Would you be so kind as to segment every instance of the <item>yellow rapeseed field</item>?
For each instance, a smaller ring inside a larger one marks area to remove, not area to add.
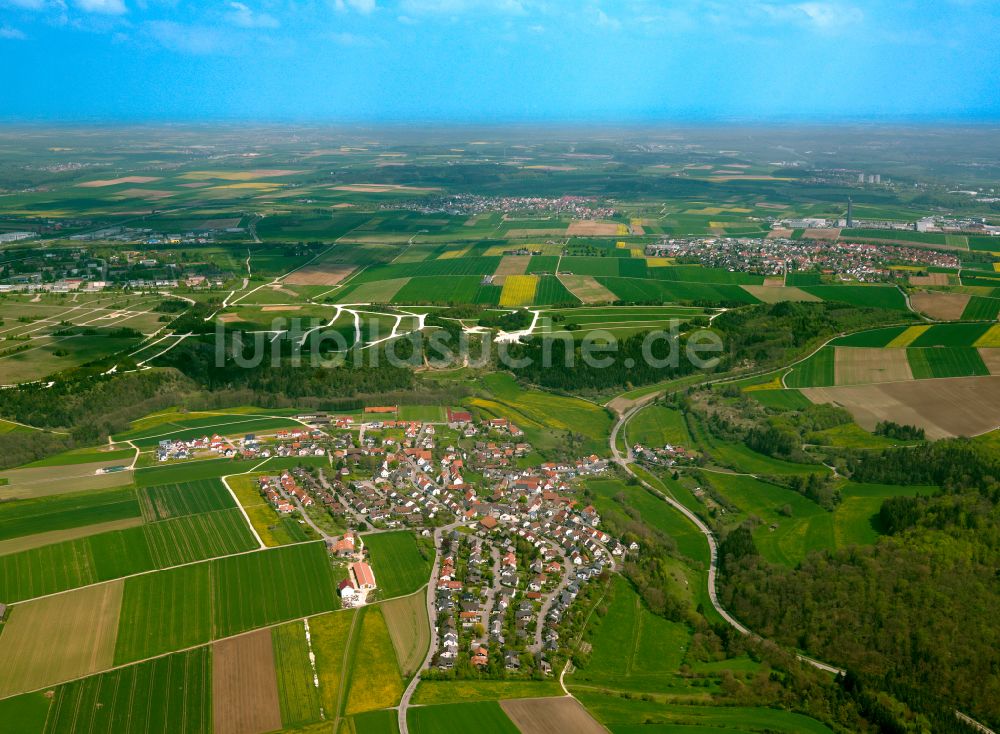
[[[993,348],[1000,347],[1000,324],[994,325],[975,342],[974,347],[991,347]]]
[[[518,307],[531,305],[535,299],[539,278],[532,275],[511,275],[506,277],[500,297],[499,305],[506,307]]]
[[[928,325],[920,325],[918,326],[912,326],[908,328],[892,340],[885,346],[888,348],[900,348],[908,346],[912,343],[931,327]]]

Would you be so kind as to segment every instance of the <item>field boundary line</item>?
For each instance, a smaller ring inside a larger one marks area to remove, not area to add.
[[[267,549],[266,545],[254,526],[246,510],[243,506],[236,494],[228,482],[228,478],[232,476],[239,476],[251,472],[244,472],[239,474],[227,475],[220,478],[223,485],[229,493],[245,520],[253,536],[257,541],[260,549]]]
[[[0,696],[0,701],[26,694],[46,691],[65,684],[85,679],[159,659],[213,645],[217,642],[241,637],[258,632],[265,629],[270,630],[288,624],[300,622],[329,614],[336,614],[342,612],[359,611],[369,606],[375,606],[382,603],[414,595],[408,594],[378,601],[360,608],[341,608],[327,610],[263,625],[228,636],[214,638],[208,641],[161,653],[137,660],[114,665],[105,669],[78,676],[47,685],[33,690],[10,694],[5,696]],[[236,556],[260,551],[252,550],[226,556],[183,564],[184,566]],[[287,548],[293,545],[303,545],[307,542],[300,542],[267,549]],[[122,578],[98,583],[112,583],[129,577]],[[214,618],[214,609],[215,599],[213,594],[211,600]],[[426,584],[413,594],[418,593],[426,589]],[[133,575],[143,575],[156,571],[151,571]],[[348,648],[345,645],[345,660],[347,660],[346,652]],[[319,541],[306,541],[310,543]],[[156,569],[160,570],[170,570],[168,569]],[[358,615],[354,617],[355,621]],[[93,586],[98,584],[90,584]]]
[[[352,616],[351,627],[344,647],[340,679],[338,688],[336,717],[333,722],[332,732],[338,732],[341,720],[345,717],[347,698],[350,687],[348,683],[348,673],[354,669],[348,664],[353,660],[352,649],[355,644],[355,632],[359,618],[363,616],[364,606]]]
[[[319,539],[300,541],[276,546],[270,546],[216,556],[204,559],[182,563],[162,568],[151,569],[111,579],[104,580],[38,596],[24,599],[8,604],[8,609],[34,601],[62,595],[80,590],[151,574],[199,564],[213,562],[218,560],[266,551],[272,551],[280,549],[323,542]],[[144,525],[154,523],[144,523]]]
[[[260,626],[231,635],[216,638],[203,642],[140,659],[119,664],[97,671],[52,683],[29,691],[19,692],[0,697],[0,701],[28,694],[50,690],[59,686],[116,671],[178,654],[187,652],[205,647],[210,647],[219,642],[238,638],[257,633],[263,630],[271,630],[286,625],[329,614],[334,614],[353,610],[342,608],[318,612],[314,614],[284,620]]]

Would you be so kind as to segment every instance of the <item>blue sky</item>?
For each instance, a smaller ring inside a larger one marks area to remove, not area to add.
[[[1000,1],[991,0],[205,0],[0,0],[0,118],[52,120],[461,121],[587,121],[726,120],[948,117],[1000,119]]]

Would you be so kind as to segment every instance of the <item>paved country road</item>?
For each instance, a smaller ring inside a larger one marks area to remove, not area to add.
[[[692,522],[705,537],[710,547],[710,563],[707,583],[710,600],[714,608],[725,621],[743,635],[753,635],[752,631],[743,625],[724,608],[718,598],[716,586],[718,571],[718,541],[711,529],[699,516],[687,507],[649,484],[633,471],[629,463],[632,453],[630,447],[626,446],[626,456],[622,455],[617,446],[617,434],[624,429],[629,420],[647,404],[643,403],[632,408],[621,415],[612,430],[610,438],[610,443],[613,459],[627,473],[653,494],[669,504]],[[797,659],[821,670],[835,674],[844,674],[845,670],[797,653]]]

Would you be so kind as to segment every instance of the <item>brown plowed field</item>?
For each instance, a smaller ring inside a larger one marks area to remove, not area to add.
[[[1000,348],[980,348],[978,351],[980,356],[991,375],[996,376],[1000,375]]]
[[[570,224],[566,234],[572,236],[615,236],[618,232],[618,223],[593,220],[574,220]]]
[[[928,275],[918,276],[910,276],[909,281],[911,285],[918,286],[947,286],[949,283],[948,273],[929,273]]]
[[[961,318],[970,298],[969,294],[936,292],[919,292],[911,295],[910,300],[912,307],[918,311],[934,319],[941,320],[957,320]]]
[[[215,734],[259,734],[282,728],[271,633],[268,628],[251,633],[215,642],[213,649],[213,714]]]
[[[905,349],[837,347],[835,351],[835,385],[857,385],[912,380],[913,377]]]
[[[282,282],[292,285],[327,285],[332,286],[338,284],[356,269],[352,266],[339,265],[332,265],[327,267],[319,266],[307,266],[284,277]]]
[[[503,285],[508,275],[522,275],[526,273],[531,257],[529,256],[522,256],[508,255],[502,257],[494,273],[493,283],[497,285]]]
[[[846,408],[865,430],[873,430],[879,421],[888,420],[924,428],[928,439],[977,435],[997,428],[1000,421],[1000,377],[996,376],[917,380],[884,384],[802,389],[803,393],[814,403],[832,403]]]
[[[766,285],[746,285],[740,286],[745,290],[759,300],[765,303],[775,303],[783,301],[793,301],[816,302],[823,300],[816,296],[793,286],[776,286],[764,284]]]
[[[503,710],[523,734],[549,734],[553,732],[572,732],[576,734],[607,734],[607,730],[592,717],[576,699],[566,696],[555,698],[519,699],[499,701]]]
[[[564,275],[559,275],[559,279],[567,289],[583,303],[610,303],[617,300],[617,296],[590,276],[574,275]]]

